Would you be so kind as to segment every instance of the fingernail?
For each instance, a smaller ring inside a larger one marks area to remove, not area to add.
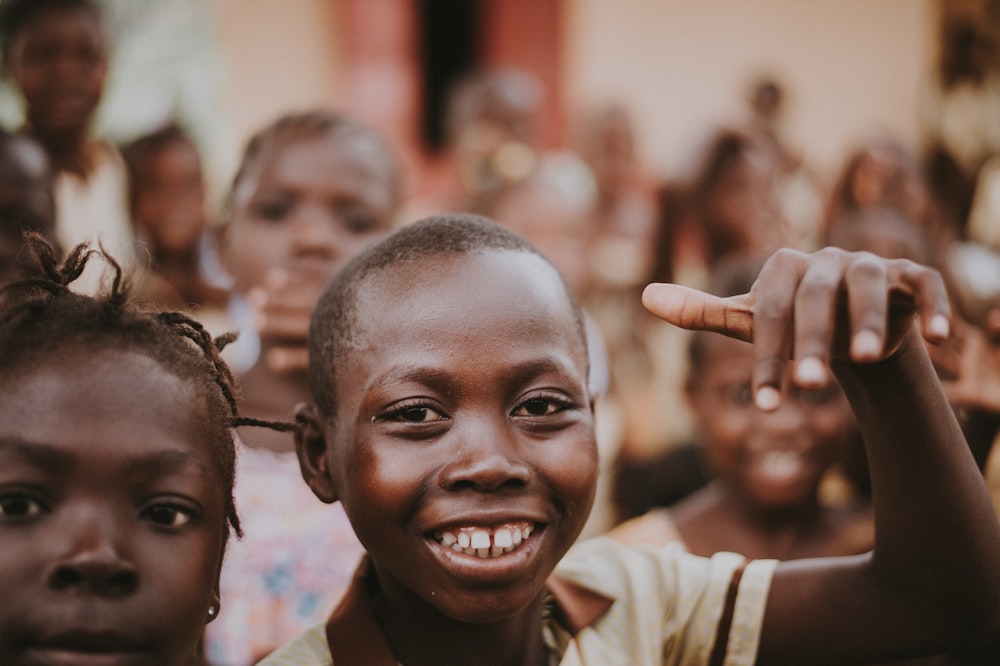
[[[948,337],[950,329],[950,323],[947,317],[940,315],[935,315],[930,321],[928,325],[928,333],[933,336],[940,338],[944,338]]]
[[[780,393],[773,387],[765,386],[758,389],[755,396],[755,404],[757,408],[763,411],[773,411],[778,407],[780,400]]]
[[[851,346],[851,356],[857,358],[875,358],[882,352],[882,343],[880,337],[873,331],[866,329],[860,331],[854,336]]]
[[[802,359],[797,362],[795,368],[795,379],[798,384],[810,386],[820,386],[826,383],[827,377],[826,366],[820,358],[814,356],[810,356]]]

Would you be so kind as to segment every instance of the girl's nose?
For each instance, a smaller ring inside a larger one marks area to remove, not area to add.
[[[138,572],[134,563],[126,556],[121,542],[125,538],[111,520],[92,520],[79,522],[65,533],[66,540],[63,552],[54,558],[47,570],[47,584],[53,591],[80,590],[98,596],[114,597],[127,596],[138,588]]]
[[[453,459],[441,471],[439,480],[441,486],[447,490],[458,490],[471,489],[482,492],[494,492],[502,489],[524,487],[532,476],[530,468],[519,454],[517,444],[512,434],[505,428],[491,427],[470,428],[459,435],[461,439]]]
[[[299,212],[292,226],[292,245],[293,253],[297,256],[314,256],[327,259],[336,257],[339,251],[340,241],[336,221],[330,212],[321,209],[317,206],[303,206]]]

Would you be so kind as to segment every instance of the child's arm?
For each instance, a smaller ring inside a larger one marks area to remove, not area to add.
[[[776,572],[767,604],[758,663],[858,663],[975,642],[993,637],[1000,626],[1000,529],[989,496],[919,337],[938,341],[947,335],[948,303],[938,273],[909,262],[827,249],[812,255],[780,250],[766,263],[751,294],[722,300],[674,285],[650,285],[644,295],[644,304],[662,319],[686,328],[705,329],[755,341],[755,399],[761,408],[775,408],[787,358],[795,358],[794,382],[804,386],[818,386],[828,378],[828,358],[853,407],[866,443],[872,478],[877,540],[873,552],[863,556],[782,563]],[[912,325],[919,312],[919,330]]]

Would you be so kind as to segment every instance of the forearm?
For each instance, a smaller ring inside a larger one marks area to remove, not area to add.
[[[995,627],[1000,610],[1000,531],[989,494],[918,335],[912,330],[898,353],[886,361],[871,365],[838,363],[834,369],[854,409],[866,444],[872,481],[877,540],[871,567],[878,583],[927,615],[930,627],[941,628],[946,635],[982,624],[983,628]]]

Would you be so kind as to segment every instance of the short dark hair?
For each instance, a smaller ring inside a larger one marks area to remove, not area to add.
[[[0,4],[0,53],[6,55],[11,43],[26,24],[45,11],[54,10],[60,11],[81,9],[92,13],[99,22],[103,19],[103,15],[100,5],[92,0],[10,0]]]
[[[321,412],[329,419],[335,411],[334,369],[352,347],[351,342],[360,326],[357,317],[357,295],[360,287],[369,276],[381,270],[397,268],[405,264],[412,264],[443,255],[464,255],[494,251],[524,252],[538,257],[558,275],[571,308],[584,350],[586,350],[586,338],[581,310],[558,270],[537,249],[521,236],[488,218],[472,214],[453,213],[430,217],[402,228],[352,259],[335,277],[327,287],[313,312],[309,337],[309,381],[313,398]]]
[[[241,529],[233,498],[235,463],[234,425],[263,425],[281,429],[291,429],[291,425],[263,422],[239,417],[237,411],[238,390],[234,377],[218,352],[236,336],[229,334],[214,340],[199,322],[181,313],[144,311],[132,304],[121,267],[110,257],[81,245],[75,247],[62,266],[58,266],[51,246],[39,234],[29,234],[25,239],[38,264],[38,277],[9,284],[0,289],[0,374],[7,376],[31,367],[38,356],[69,345],[135,351],[153,359],[174,375],[194,386],[207,405],[213,453],[224,483],[226,523],[240,536]],[[114,276],[110,291],[101,297],[74,293],[68,287],[83,271],[89,259],[96,254],[103,255],[113,270]]]

